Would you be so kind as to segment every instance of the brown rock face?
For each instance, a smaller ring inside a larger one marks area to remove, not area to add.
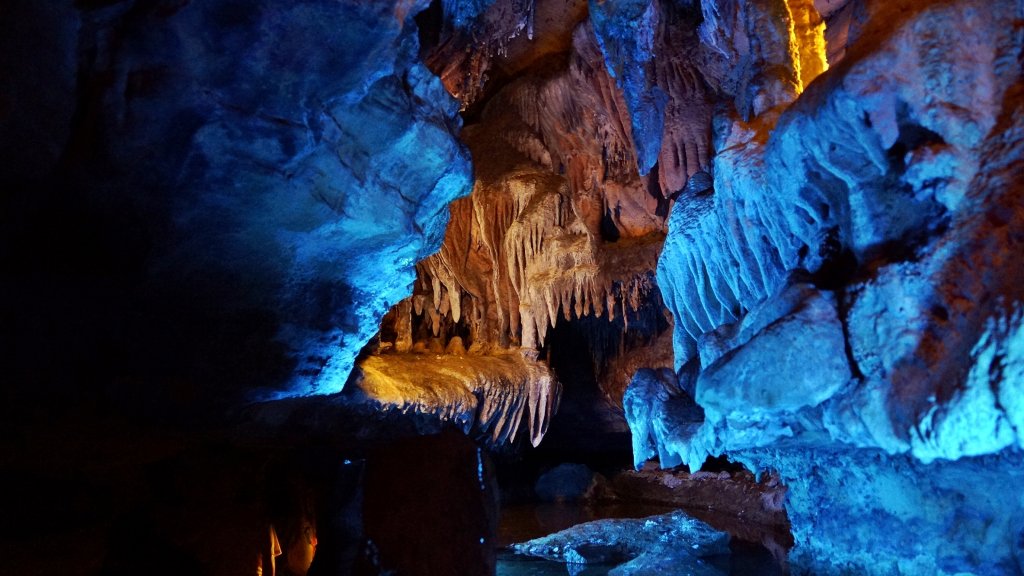
[[[655,347],[638,355],[654,365],[670,365],[670,343],[665,335],[669,325],[653,275],[666,230],[670,191],[681,189],[689,176],[707,166],[709,155],[710,107],[706,83],[684,55],[657,63],[656,76],[671,91],[663,156],[667,169],[639,175],[629,111],[621,90],[607,68],[584,3],[537,2],[534,42],[527,41],[525,33],[501,44],[508,35],[497,16],[506,6],[498,1],[483,19],[482,41],[456,49],[466,36],[446,36],[427,57],[450,89],[474,115],[475,120],[462,133],[473,157],[476,179],[472,195],[451,204],[451,220],[440,252],[418,264],[418,279],[410,303],[398,304],[385,320],[382,337],[400,351],[423,339],[460,337],[471,353],[513,346],[545,348],[549,330],[557,324],[594,316],[613,324],[624,334],[631,333],[609,354],[591,347],[592,354],[609,360],[633,351]],[[599,367],[603,387],[617,405],[636,363],[624,360]],[[697,43],[694,28],[678,20],[659,27],[659,44]],[[493,66],[501,82],[484,83],[483,74]]]
[[[590,329],[564,331],[585,340],[594,379],[611,404],[620,408],[623,390],[638,367],[671,367],[670,317],[653,278],[672,206],[680,197],[697,204],[712,189],[712,116],[716,107],[735,107],[740,115],[759,114],[792,101],[826,66],[822,18],[810,0],[779,0],[687,7],[659,1],[633,6],[558,0],[531,2],[499,0],[471,18],[444,12],[448,4],[437,4],[419,17],[423,58],[462,105],[467,124],[461,135],[472,154],[475,176],[473,194],[450,204],[451,219],[440,252],[418,263],[413,297],[396,305],[382,323],[380,350],[400,352],[452,348],[456,338],[470,355],[512,347],[538,350],[555,366],[559,355],[581,353],[548,337],[557,324],[587,322]],[[601,319],[610,329],[596,328],[590,318]]]

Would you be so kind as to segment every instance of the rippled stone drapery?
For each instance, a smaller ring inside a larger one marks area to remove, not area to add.
[[[675,356],[681,379],[664,394],[634,405],[635,445],[646,451],[657,449],[665,464],[682,461],[696,468],[707,455],[727,454],[759,469],[778,469],[792,490],[787,506],[797,542],[792,562],[815,571],[854,570],[871,573],[974,570],[1007,574],[1019,569],[1022,500],[1016,495],[992,496],[1019,476],[1020,363],[1020,281],[1024,273],[1018,210],[1022,154],[1021,3],[964,1],[925,6],[909,3],[850,2],[827,13],[844,33],[824,34],[833,44],[826,51],[843,57],[802,92],[784,90],[750,116],[715,125],[714,194],[680,199],[673,208],[669,237],[659,263],[659,285],[676,320]],[[674,427],[672,399],[690,393],[704,410],[704,421]],[[705,29],[704,39],[728,52],[737,35],[726,28]],[[757,3],[717,3],[720,18],[732,18]],[[817,503],[830,501],[828,518]],[[955,46],[939,39],[957,36]]]

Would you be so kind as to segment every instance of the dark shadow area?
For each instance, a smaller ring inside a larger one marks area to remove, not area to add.
[[[464,574],[489,574],[494,572],[494,541],[497,525],[497,492],[488,455],[461,433],[450,431],[439,435],[413,438],[391,442],[374,449],[367,460],[365,482],[365,531],[367,543],[356,573],[362,575],[390,573],[417,575]]]

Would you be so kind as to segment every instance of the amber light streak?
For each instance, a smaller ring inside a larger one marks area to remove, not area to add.
[[[828,69],[825,35],[825,24],[815,7],[812,0],[787,0],[786,5],[789,15],[790,50],[797,82],[797,94],[801,93],[817,76]]]

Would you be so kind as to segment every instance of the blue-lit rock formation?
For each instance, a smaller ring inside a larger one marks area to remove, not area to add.
[[[671,574],[719,575],[726,573],[703,559],[727,551],[728,535],[713,528],[681,511],[638,519],[616,519],[598,520],[578,525],[548,536],[513,545],[516,553],[549,559],[565,563],[570,574],[580,573],[590,564],[620,564],[607,573],[616,576]]]
[[[699,41],[698,32],[699,13],[686,3],[631,1],[610,3],[591,2],[590,18],[609,73],[622,93],[628,112],[639,174],[646,175],[656,168],[658,190],[667,197],[675,195],[686,186],[688,179],[698,173],[706,174],[710,166],[711,150],[710,122],[713,105],[713,95],[724,79],[713,70],[701,70],[702,66],[714,69],[722,57]]]
[[[142,266],[153,297],[143,313],[174,325],[182,321],[159,307],[180,300],[197,310],[196,331],[241,322],[250,314],[261,317],[260,335],[201,334],[192,341],[222,339],[223,349],[198,351],[189,343],[198,364],[224,364],[228,355],[280,358],[276,367],[240,385],[293,393],[340,391],[359,351],[378,329],[380,319],[391,305],[410,294],[416,262],[438,249],[448,219],[447,203],[471,190],[469,157],[458,140],[458,104],[419,60],[417,28],[412,18],[430,2],[366,2],[354,1],[244,2],[219,0],[211,2],[81,2],[78,9],[20,7],[8,16],[64,23],[60,38],[44,54],[60,51],[55,70],[11,79],[15,110],[4,114],[2,130],[31,135],[26,123],[57,131],[56,150],[19,152],[50,162],[31,176],[43,178],[62,169],[85,205],[117,214],[140,214],[130,225],[145,227],[150,246]],[[50,91],[35,105],[30,92],[49,76],[60,77],[63,95]],[[222,366],[232,379],[246,366]],[[77,108],[64,108],[78,90]],[[167,362],[181,366],[191,361],[180,357]],[[18,144],[4,137],[5,150]],[[35,57],[18,52],[11,59]]]
[[[787,504],[796,542],[790,562],[815,573],[1018,573],[1023,568],[1024,500],[1015,489],[1023,467],[1021,303],[1024,271],[1021,201],[1024,167],[1021,3],[960,1],[923,6],[910,2],[848,2],[844,31],[827,50],[843,57],[814,81],[744,118],[740,115],[715,119],[714,190],[678,198],[658,271],[659,285],[676,321],[674,339],[677,380],[640,375],[626,395],[638,463],[657,452],[665,466],[683,462],[696,470],[708,455],[726,454],[759,470],[776,469],[791,489]],[[727,43],[735,40],[726,27],[705,31]],[[702,422],[688,401],[691,397],[704,411]],[[716,3],[734,8],[766,3]]]
[[[352,368],[355,356],[375,332],[389,305],[409,294],[414,263],[438,248],[447,219],[446,203],[469,191],[469,164],[457,140],[457,105],[444,91],[438,80],[417,62],[415,28],[408,23],[416,7],[316,2],[249,12],[238,29],[218,30],[216,40],[199,43],[198,50],[219,51],[232,41],[246,44],[242,61],[226,60],[207,70],[211,58],[182,54],[205,64],[194,76],[213,114],[195,133],[185,173],[196,200],[178,215],[184,234],[194,241],[177,244],[180,250],[210,253],[210,267],[236,271],[249,283],[265,283],[260,296],[282,316],[281,338],[298,360],[292,390],[330,392],[340,389]],[[205,7],[193,29],[200,30],[217,9]],[[218,83],[227,81],[231,88],[219,90]]]

